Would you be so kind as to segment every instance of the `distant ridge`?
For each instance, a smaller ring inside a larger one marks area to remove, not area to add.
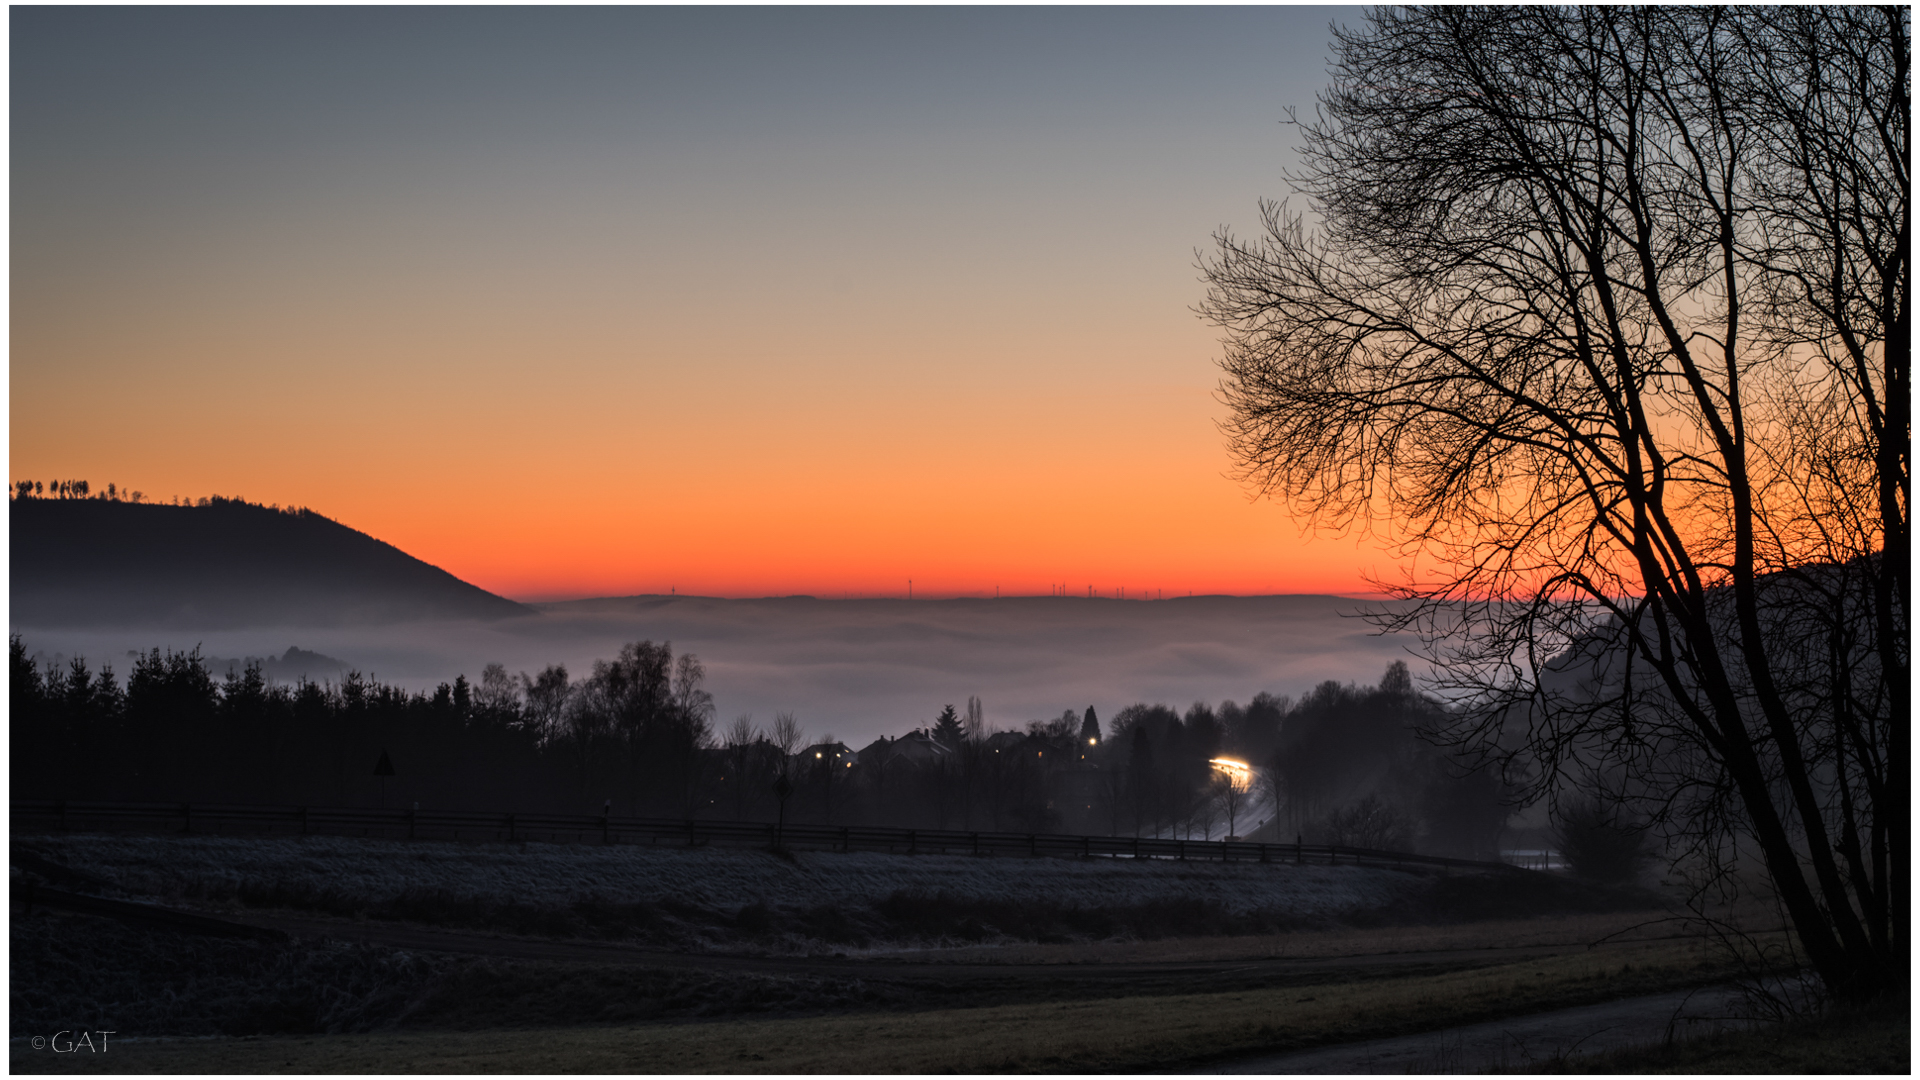
[[[281,510],[217,497],[199,506],[130,503],[100,499],[15,498],[10,503],[11,624],[15,627],[170,626],[212,629],[265,625],[333,626],[438,619],[493,619],[531,613],[531,609],[465,582],[386,543],[309,510]]]

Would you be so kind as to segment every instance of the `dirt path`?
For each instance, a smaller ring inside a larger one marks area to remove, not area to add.
[[[1746,1023],[1735,1016],[1740,994],[1731,988],[1719,987],[1638,997],[1521,1016],[1418,1035],[1375,1040],[1314,1050],[1256,1057],[1190,1070],[1200,1074],[1357,1074],[1476,1073],[1505,1068],[1523,1069],[1570,1056],[1695,1037]]]

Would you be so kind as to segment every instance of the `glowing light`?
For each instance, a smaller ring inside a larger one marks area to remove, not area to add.
[[[1252,779],[1252,768],[1248,763],[1234,759],[1216,758],[1209,761],[1211,765],[1228,776],[1233,787],[1238,790],[1246,790],[1250,787]]]

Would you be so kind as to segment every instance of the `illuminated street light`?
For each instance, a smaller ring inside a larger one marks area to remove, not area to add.
[[[1217,758],[1209,760],[1212,766],[1228,775],[1234,788],[1243,791],[1249,789],[1252,779],[1252,768],[1248,763],[1234,759]]]

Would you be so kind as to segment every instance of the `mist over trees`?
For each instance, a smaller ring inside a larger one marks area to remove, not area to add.
[[[90,668],[83,658],[44,668],[17,635],[11,641],[13,788],[17,797],[79,800],[295,803],[489,809],[772,821],[780,812],[775,779],[790,783],[786,821],[993,831],[1050,831],[1211,839],[1258,832],[1261,839],[1398,848],[1492,858],[1510,810],[1505,791],[1484,772],[1463,774],[1417,734],[1446,710],[1413,690],[1404,662],[1391,665],[1378,687],[1325,683],[1297,703],[1262,693],[1247,704],[1131,705],[1116,712],[1105,737],[1093,707],[994,731],[978,698],[929,710],[924,724],[855,749],[783,712],[765,727],[744,714],[718,728],[699,658],[650,641],[630,643],[578,680],[562,665],[514,675],[497,663],[426,692],[409,692],[350,672],[337,681],[278,684],[265,679],[257,661],[217,679],[197,652],[140,655],[122,685],[112,667]],[[372,771],[384,753],[397,770],[383,790]]]

